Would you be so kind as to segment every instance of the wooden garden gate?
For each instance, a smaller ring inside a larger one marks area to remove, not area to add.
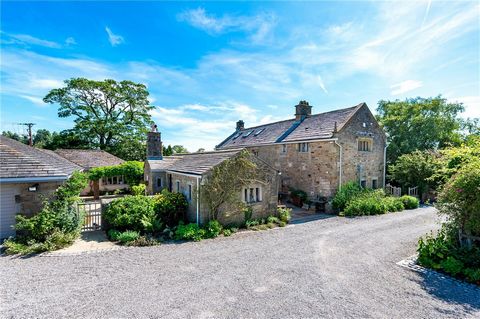
[[[81,231],[89,231],[100,230],[102,225],[102,203],[99,201],[88,201],[86,202],[77,203],[76,210],[78,215],[81,216],[83,215],[84,220],[83,225]]]

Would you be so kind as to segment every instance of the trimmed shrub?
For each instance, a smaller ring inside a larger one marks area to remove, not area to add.
[[[221,233],[222,229],[222,225],[216,220],[210,220],[204,228],[205,230],[205,234],[206,238],[214,238],[218,236]]]
[[[137,240],[140,236],[139,232],[133,231],[127,231],[120,233],[118,236],[118,241],[123,244],[125,244]]]
[[[109,231],[108,229],[107,235],[110,240],[114,241],[118,241],[119,235],[120,237],[121,232],[118,232],[120,231],[114,229],[110,229]]]
[[[205,235],[205,230],[200,228],[197,224],[193,223],[192,223],[185,225],[182,223],[180,223],[177,228],[175,232],[175,239],[178,240],[188,240],[199,241],[203,239]]]
[[[279,208],[278,211],[279,218],[281,222],[287,223],[290,221],[291,217],[291,211],[293,211],[289,208]]]
[[[350,201],[357,196],[361,194],[364,190],[358,183],[354,182],[348,182],[340,188],[334,197],[332,203],[332,207],[337,211],[343,211],[346,207],[349,201]]]
[[[405,209],[414,209],[419,207],[419,201],[416,197],[405,195],[399,198],[401,199]]]
[[[280,222],[279,218],[278,218],[274,216],[268,216],[267,219],[267,223],[273,223],[278,224]]]
[[[144,184],[137,184],[139,185],[135,185],[131,186],[131,189],[132,195],[136,196],[137,195],[145,195],[146,193],[146,185]]]
[[[181,222],[185,222],[186,213],[188,206],[188,202],[186,198],[183,194],[179,193],[174,193],[164,189],[160,194],[154,196],[155,207],[155,211],[159,219],[167,225],[173,227]]]
[[[400,198],[394,197],[387,197],[380,199],[385,205],[388,212],[396,212],[401,211],[405,209],[403,202]]]
[[[112,228],[121,231],[131,230],[141,232],[152,232],[159,223],[155,213],[155,201],[151,198],[146,196],[142,196],[127,196],[115,200],[111,202],[103,213],[103,217],[108,225]]]
[[[388,211],[387,206],[384,201],[378,199],[374,197],[359,197],[348,202],[348,203],[344,211],[345,216],[352,216],[371,215],[384,214]]]

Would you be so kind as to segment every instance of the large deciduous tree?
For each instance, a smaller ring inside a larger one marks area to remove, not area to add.
[[[149,104],[148,97],[149,93],[145,85],[127,81],[118,82],[111,79],[96,81],[83,78],[73,78],[65,81],[66,87],[51,90],[44,98],[45,103],[59,103],[58,117],[74,117],[75,125],[73,131],[79,134],[93,138],[96,145],[101,149],[115,153],[115,143],[126,140],[135,140],[144,141],[146,130],[152,123],[149,111],[153,109]]]
[[[416,150],[426,150],[442,148],[448,145],[458,145],[462,139],[461,130],[463,122],[457,115],[465,110],[462,103],[448,103],[446,99],[440,96],[432,98],[421,98],[419,97],[402,101],[398,100],[392,101],[379,100],[377,111],[377,118],[385,130],[388,136],[387,162],[391,163],[395,162],[397,158],[403,154],[410,153]]]

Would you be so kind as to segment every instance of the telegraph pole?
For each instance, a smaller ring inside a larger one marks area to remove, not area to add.
[[[28,127],[29,144],[29,146],[33,146],[32,135],[32,127],[37,123],[19,123],[19,125],[24,125]]]

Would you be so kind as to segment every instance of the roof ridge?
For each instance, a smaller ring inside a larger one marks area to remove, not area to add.
[[[240,151],[244,149],[246,149],[242,147],[238,147],[236,148],[225,150],[216,150],[204,152],[200,152],[184,153],[179,153],[174,155],[168,156],[164,156],[167,157],[171,157],[169,158],[176,157],[181,157],[190,155],[209,154],[214,154]]]
[[[344,108],[337,109],[311,115],[308,117],[316,117],[322,115],[323,115],[334,112],[343,111],[351,109],[357,108],[366,103],[364,102],[361,103],[357,105]],[[291,119],[282,120],[259,125],[246,128],[242,130],[241,131],[241,132],[256,128],[280,123],[289,121],[293,121],[297,120],[295,118],[291,118]]]

